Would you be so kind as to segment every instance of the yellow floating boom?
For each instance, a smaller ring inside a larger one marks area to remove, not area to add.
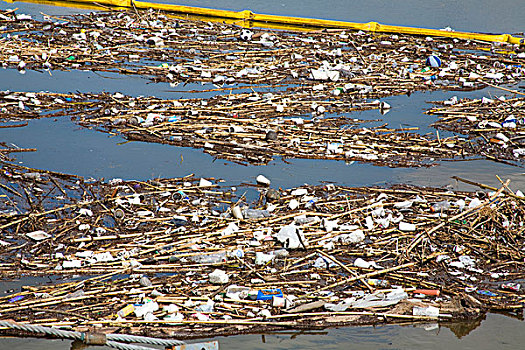
[[[237,11],[224,10],[178,5],[128,0],[76,0],[62,1],[22,0],[20,1],[34,2],[46,4],[75,3],[86,5],[98,5],[123,8],[152,9],[173,13],[197,16],[212,17],[238,21],[239,24],[249,27],[252,22],[267,23],[269,27],[275,26],[279,27],[288,26],[294,26],[324,28],[345,28],[362,31],[405,34],[456,38],[524,45],[525,39],[513,36],[509,34],[487,34],[479,33],[450,31],[389,25],[381,24],[376,22],[358,23],[342,21],[318,19],[274,15],[256,14],[249,10]],[[17,0],[3,0],[9,2],[13,2]]]

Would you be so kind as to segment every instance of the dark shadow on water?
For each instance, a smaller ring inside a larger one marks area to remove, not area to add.
[[[458,339],[460,339],[469,334],[475,329],[479,327],[486,318],[485,316],[469,321],[454,322],[448,323],[443,323],[442,326],[447,328],[451,330]]]

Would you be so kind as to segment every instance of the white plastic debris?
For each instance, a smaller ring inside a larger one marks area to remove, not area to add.
[[[258,175],[256,179],[257,183],[262,185],[269,186],[271,183],[271,181],[263,175],[261,174],[262,175]]]
[[[439,315],[440,309],[436,307],[432,306],[424,307],[414,306],[413,309],[413,315],[415,316],[419,316],[438,317]]]
[[[32,232],[26,233],[26,236],[36,241],[39,241],[44,240],[51,237],[51,235],[44,231],[40,230],[36,231],[34,231]]]
[[[510,140],[507,136],[502,133],[498,133],[494,136],[497,138],[503,141],[504,142],[509,142]]]
[[[394,203],[394,207],[398,209],[408,209],[413,205],[413,201],[409,200],[405,200],[407,201],[398,202]]]
[[[475,208],[481,205],[483,203],[477,198],[473,198],[470,202],[468,206],[468,210],[469,209]]]
[[[473,267],[476,265],[475,261],[472,257],[465,255],[463,255],[458,258],[458,259],[463,265],[469,267]]]
[[[229,279],[229,278],[225,271],[219,269],[215,269],[212,273],[209,274],[209,279],[210,283],[217,284],[223,284],[228,283]]]
[[[104,252],[102,253],[98,253],[93,255],[92,263],[93,262],[110,262],[115,260],[115,259],[110,252]]]
[[[297,209],[300,203],[295,199],[293,199],[288,203],[288,207],[292,210],[293,210]]]
[[[234,206],[232,209],[232,215],[237,219],[242,220],[243,218],[242,211],[240,207],[238,206]]]
[[[344,244],[352,243],[354,244],[362,242],[365,238],[365,235],[363,231],[359,229],[352,232],[348,234],[343,234],[338,236],[339,240]]]
[[[285,307],[286,298],[282,297],[273,296],[272,299],[272,307],[281,308]]]
[[[373,230],[374,226],[374,222],[371,216],[367,216],[365,219],[365,224],[368,230]]]
[[[83,263],[79,260],[65,260],[67,261],[63,261],[62,266],[64,269],[73,268],[81,268],[82,264]]]
[[[281,228],[280,231],[273,237],[283,244],[284,247],[290,249],[304,248],[308,245],[303,233],[300,229],[293,224],[291,224]]]
[[[267,318],[272,316],[270,311],[266,309],[263,309],[259,311],[257,315],[263,317],[263,318]]]
[[[82,215],[89,216],[93,216],[93,212],[89,209],[85,208],[81,208],[80,210],[79,208],[79,214]]]
[[[357,258],[354,262],[354,266],[362,268],[370,268],[372,267],[376,269],[382,269],[382,267],[377,264],[377,263],[373,261],[369,262],[361,258]]]
[[[328,232],[332,232],[333,230],[338,228],[338,220],[329,220],[326,218],[325,217],[322,221],[322,225],[324,229]]]
[[[412,232],[416,230],[416,225],[414,224],[401,221],[400,223],[399,221],[399,230],[405,232]]]
[[[275,255],[271,254],[267,254],[262,252],[256,252],[255,263],[257,265],[264,265],[271,261],[275,258]]]
[[[300,188],[292,191],[291,194],[293,196],[302,196],[308,194],[308,190],[304,188]]]
[[[213,185],[213,183],[212,182],[207,180],[203,178],[201,178],[199,182],[199,187],[209,187]]]
[[[225,236],[230,235],[238,231],[239,231],[239,227],[235,224],[236,223],[230,222],[227,227],[223,230],[221,232],[221,236]],[[241,212],[241,216],[242,218],[242,214]]]
[[[154,312],[159,310],[159,306],[157,302],[153,301],[151,301],[139,306],[135,306],[134,311],[136,317],[141,318],[148,314],[152,314]]]

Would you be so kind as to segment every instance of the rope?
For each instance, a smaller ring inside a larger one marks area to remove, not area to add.
[[[140,346],[136,345],[126,344],[108,340],[105,345],[120,350],[159,350],[153,348]]]
[[[184,345],[185,342],[178,340],[163,339],[140,336],[137,336],[121,334],[107,334],[106,337],[108,341],[111,340],[113,341],[138,343],[156,345],[169,346]]]
[[[0,321],[0,326],[7,327],[12,329],[34,333],[41,333],[54,336],[59,338],[63,338],[77,340],[83,340],[83,336],[82,333],[78,332],[61,330],[56,328],[46,327],[34,325],[21,324],[4,321]]]
[[[107,334],[105,337],[105,345],[121,350],[158,350],[153,348],[121,343],[137,343],[167,346],[182,345],[186,344],[182,341],[178,340],[161,339],[142,336],[137,336],[121,334]],[[22,331],[34,333],[39,333],[53,336],[59,338],[78,340],[85,342],[86,338],[86,333],[62,330],[55,328],[36,325],[21,324],[0,320],[0,326]]]

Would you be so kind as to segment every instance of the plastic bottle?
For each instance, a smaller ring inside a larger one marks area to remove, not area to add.
[[[189,257],[189,259],[197,263],[205,263],[203,264],[210,263],[217,263],[222,262],[226,260],[226,253],[224,252],[219,252],[221,253],[217,253],[205,255],[201,255],[193,256]]]
[[[241,213],[243,213],[243,217],[247,219],[254,218],[259,218],[270,217],[271,215],[267,210],[253,209],[246,209]]]
[[[432,204],[431,211],[434,212],[439,212],[448,211],[450,208],[450,202],[447,200],[443,200],[445,201],[438,202],[433,205]]]

